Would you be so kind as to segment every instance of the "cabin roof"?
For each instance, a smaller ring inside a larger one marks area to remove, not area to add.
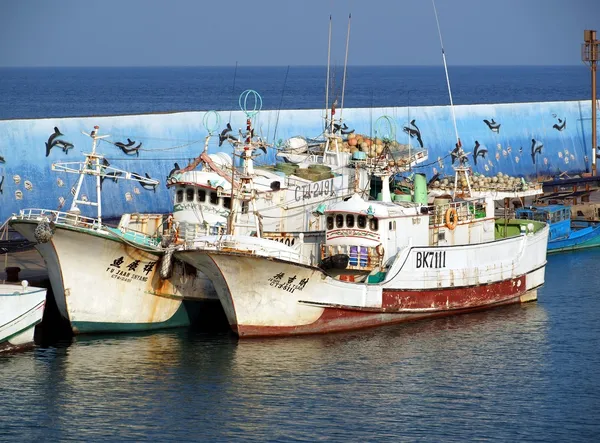
[[[364,200],[359,194],[355,194],[347,200],[330,205],[325,212],[325,214],[330,214],[343,212],[348,213],[366,213],[371,212],[373,216],[380,218],[398,217],[408,215],[416,215],[418,212],[417,208],[421,205],[411,202],[396,202],[368,201]]]
[[[516,210],[517,213],[529,211],[530,212],[539,212],[552,213],[564,210],[565,209],[571,209],[564,205],[557,205],[537,206],[533,205],[531,206],[527,206]]]

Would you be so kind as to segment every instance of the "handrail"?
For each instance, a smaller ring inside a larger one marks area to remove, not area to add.
[[[103,225],[95,218],[84,216],[74,213],[55,210],[32,208],[19,210],[19,214],[13,214],[11,220],[26,220],[39,221],[46,219],[53,222],[55,225],[73,227],[78,227],[96,230],[104,230],[122,238],[125,234],[135,242],[153,246],[157,246],[160,242],[159,239],[154,237],[126,227],[116,228],[111,228]],[[120,231],[123,236],[116,233]]]

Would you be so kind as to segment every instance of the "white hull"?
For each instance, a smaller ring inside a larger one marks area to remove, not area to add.
[[[33,344],[35,326],[42,321],[46,297],[46,289],[41,288],[29,287],[25,289],[20,285],[0,284],[0,352],[13,350],[28,346]]]
[[[184,295],[193,296],[195,300],[216,300],[216,294],[209,280],[192,269],[187,269],[181,264],[174,264],[172,277],[164,281],[159,276],[160,256],[129,245],[112,236],[99,233],[90,229],[58,227],[48,243],[39,243],[36,247],[45,260],[54,296],[61,315],[70,321],[73,331],[77,333],[136,331],[189,325],[190,317],[183,303]],[[12,226],[29,240],[35,241],[34,231],[37,224],[30,221],[13,221]]]
[[[380,283],[355,283],[334,279],[318,268],[288,261],[240,253],[194,250],[177,252],[176,256],[203,271],[213,282],[233,330],[241,336],[284,335],[315,333],[354,329],[427,317],[452,314],[536,299],[536,289],[544,283],[548,230],[545,226],[539,232],[491,242],[460,246],[414,247],[408,246],[400,251],[394,263]]]

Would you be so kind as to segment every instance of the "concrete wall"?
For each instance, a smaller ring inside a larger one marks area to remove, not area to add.
[[[105,181],[103,186],[104,216],[117,216],[124,212],[168,212],[171,208],[171,197],[163,182],[176,162],[182,167],[201,152],[206,131],[203,122],[205,112],[183,112],[185,113],[0,121],[0,171],[1,190],[0,199],[0,221],[21,209],[33,207],[57,209],[64,198],[68,209],[77,175],[51,171],[52,162],[81,161],[83,152],[90,152],[90,139],[81,133],[99,125],[101,134],[110,134],[110,142],[127,142],[127,138],[142,144],[139,155],[127,155],[112,143],[100,142],[98,150],[105,155],[113,166],[161,180],[155,191],[146,189],[131,181]],[[465,151],[470,153],[470,163],[475,171],[488,174],[504,173],[532,177],[581,172],[590,168],[591,101],[530,103],[455,106],[457,126]],[[413,128],[412,144],[419,145],[415,131],[419,131],[423,145],[429,149],[429,165],[423,168],[429,177],[436,172],[452,174],[450,153],[455,139],[450,107],[447,106],[344,109],[343,120],[358,133],[373,134],[376,129],[375,120],[387,114],[397,125],[397,140],[406,144],[409,139],[404,127]],[[323,110],[262,111],[255,119],[255,129],[271,142],[297,135],[317,137],[322,130]],[[241,111],[233,112],[224,111],[219,113],[221,119],[219,130],[230,120],[235,131],[245,127],[245,116]],[[45,144],[54,130],[57,126],[63,135],[56,138],[74,144],[73,148],[65,152],[58,146],[53,147],[47,157]],[[226,143],[220,149],[215,139],[210,148],[211,152],[232,150]],[[82,192],[93,197],[94,191],[90,180]],[[264,156],[265,164],[274,161],[275,150]],[[480,145],[476,165],[473,157],[476,140]],[[388,130],[385,124],[378,128],[380,135]],[[490,128],[483,120],[493,121]]]

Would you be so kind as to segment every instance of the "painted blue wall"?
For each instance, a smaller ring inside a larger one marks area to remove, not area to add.
[[[0,121],[0,154],[5,160],[0,165],[0,180],[4,177],[0,199],[0,221],[21,209],[32,207],[58,209],[61,197],[66,200],[65,209],[70,205],[71,192],[78,175],[51,171],[52,162],[81,161],[83,152],[90,152],[90,139],[81,133],[99,125],[101,134],[109,134],[112,142],[126,142],[127,138],[143,144],[138,156],[126,154],[113,144],[100,141],[98,151],[104,154],[113,166],[143,175],[147,173],[161,182],[154,193],[131,181],[103,182],[104,216],[117,216],[124,212],[168,212],[171,208],[171,197],[163,182],[176,163],[183,167],[201,152],[207,132],[203,124],[204,112],[184,112],[184,113],[97,117]],[[531,177],[552,176],[565,172],[572,174],[590,170],[591,101],[530,103],[455,106],[458,130],[465,151],[470,153],[470,163],[474,171],[489,174],[504,173]],[[418,129],[423,143],[429,150],[429,165],[423,168],[429,177],[436,172],[452,174],[450,153],[455,139],[450,107],[446,106],[344,109],[343,121],[358,133],[373,134],[374,123],[380,116],[389,115],[397,124],[397,141],[407,144],[408,136],[403,127]],[[255,119],[255,130],[271,142],[297,135],[317,137],[322,130],[323,110],[262,111]],[[58,138],[73,144],[74,148],[66,152],[55,146],[47,158],[45,144],[56,126],[64,135]],[[221,127],[230,120],[235,131],[245,127],[245,115],[240,111],[231,113],[224,111],[220,113]],[[479,151],[487,149],[485,156],[478,156],[476,166],[472,155],[476,140],[480,145]],[[214,140],[209,151],[232,150],[226,143],[220,149]],[[89,180],[82,193],[92,196],[94,191]],[[265,163],[274,161],[275,150],[271,150],[264,158]],[[483,120],[493,121],[501,126],[493,131]],[[538,148],[534,161],[532,146]],[[415,136],[410,143],[419,145]],[[408,123],[414,119],[416,127]]]

